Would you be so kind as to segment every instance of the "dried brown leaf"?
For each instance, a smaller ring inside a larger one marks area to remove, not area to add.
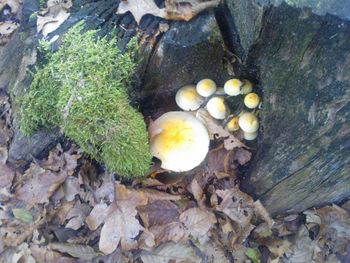
[[[230,261],[226,258],[225,253],[225,251],[223,247],[217,244],[212,241],[209,241],[201,245],[202,249],[202,252],[207,256],[208,260],[207,262],[210,263],[227,263]]]
[[[139,206],[137,209],[142,220],[144,224],[147,228],[154,225],[158,225],[167,224],[173,222],[178,221],[179,217],[178,207],[173,203],[169,201],[165,200],[158,200],[143,206]]]
[[[127,0],[121,2],[118,7],[117,14],[122,14],[130,11],[134,17],[138,25],[144,15],[149,14],[171,20],[183,20],[188,21],[190,20],[199,13],[207,9],[216,7],[220,1],[216,0],[203,2],[194,0],[185,1],[181,0],[165,0],[165,8],[160,8],[155,4],[153,0]]]
[[[118,183],[115,187],[115,202],[111,206],[110,211],[101,230],[101,235],[99,244],[99,248],[103,253],[108,254],[112,253],[117,247],[120,241],[122,250],[126,251],[135,248],[137,244],[135,238],[143,228],[136,218],[137,213],[136,206],[142,206],[147,204],[148,198],[144,192],[127,188],[123,185]]]
[[[50,33],[54,31],[70,16],[69,9],[72,5],[72,1],[70,0],[48,0],[46,9],[42,10],[38,16],[37,21],[37,31],[42,33],[45,37]]]
[[[169,242],[159,246],[153,251],[145,251],[141,252],[141,258],[144,263],[167,263],[171,262],[182,263],[189,262],[193,263],[200,262],[200,258],[197,257],[192,248],[185,244]]]
[[[259,200],[258,200],[254,202],[254,206],[255,214],[256,214],[267,223],[270,228],[273,226],[274,222],[269,213]]]
[[[96,230],[104,221],[108,215],[109,211],[111,210],[109,206],[106,205],[108,204],[102,203],[95,205],[89,216],[86,217],[85,221],[90,230]]]
[[[199,184],[196,178],[194,178],[191,183],[190,186],[190,191],[193,195],[198,204],[199,207],[204,208],[205,206],[205,197],[203,191],[203,190]]]
[[[216,207],[217,210],[222,212],[226,214],[235,224],[235,236],[234,241],[240,243],[249,236],[250,232],[254,229],[254,225],[250,224],[253,214],[253,199],[248,195],[242,192],[237,188],[230,188],[232,189],[220,190],[216,190],[217,195],[222,198],[222,202]]]
[[[153,234],[156,245],[158,245],[165,242],[172,241],[177,242],[175,243],[181,242],[187,240],[188,236],[188,232],[185,229],[184,225],[180,222],[174,222],[163,225],[155,225],[149,228],[149,231]]]
[[[109,214],[101,231],[101,235],[99,243],[99,248],[103,253],[108,254],[112,253],[117,247],[120,241],[121,243],[122,250],[128,250],[136,247],[136,242],[134,239],[139,233],[143,228],[140,224],[136,218],[137,210],[132,206],[115,207],[115,210]]]
[[[10,186],[15,175],[15,173],[11,168],[4,164],[0,162],[0,187],[3,188],[8,187]]]
[[[100,255],[99,253],[95,252],[93,248],[87,245],[82,245],[66,243],[51,243],[49,246],[51,249],[59,251],[63,253],[66,253],[76,258],[79,258],[85,260],[90,260]]]
[[[31,253],[34,258],[36,261],[37,262],[59,262],[59,260],[62,260],[62,262],[67,262],[63,260],[72,260],[65,257],[63,257],[61,253],[54,251],[47,247],[47,246],[35,244],[31,243],[30,247]]]
[[[84,223],[85,219],[90,212],[91,209],[90,208],[87,204],[79,202],[81,201],[79,199],[75,204],[69,211],[66,216],[66,220],[68,220],[68,223],[64,226],[67,228],[73,229],[74,230],[78,230],[82,225],[83,227]]]
[[[187,230],[194,238],[198,239],[206,235],[207,235],[208,232],[217,221],[215,215],[211,212],[203,210],[199,208],[190,208],[182,213],[180,216],[180,220],[185,226]]]
[[[19,24],[15,22],[10,21],[6,21],[4,22],[0,22],[0,34],[1,38],[5,37],[9,37],[19,26]]]
[[[16,197],[20,200],[24,201],[27,205],[28,209],[32,208],[35,204],[42,204],[48,202],[48,200],[55,191],[64,181],[67,175],[66,173],[55,174],[42,168],[33,163],[23,176],[26,178],[21,186],[16,187]]]
[[[232,134],[226,130],[213,119],[205,109],[199,109],[197,112],[196,117],[200,119],[203,123],[204,122],[209,132],[211,138],[214,139],[224,138],[224,145],[225,149],[230,150],[234,149],[235,148],[249,148],[244,144]]]

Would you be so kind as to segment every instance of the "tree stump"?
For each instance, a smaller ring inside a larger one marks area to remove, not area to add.
[[[350,196],[350,34],[350,22],[331,15],[322,17],[311,13],[309,9],[297,9],[283,4],[280,6],[267,9],[263,17],[263,22],[259,37],[251,49],[247,64],[256,68],[264,93],[264,100],[261,112],[261,139],[249,173],[243,183],[243,188],[258,197],[273,214],[284,212],[299,212],[311,207],[339,201]]]

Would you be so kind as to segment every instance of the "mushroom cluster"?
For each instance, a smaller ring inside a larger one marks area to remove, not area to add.
[[[254,140],[258,137],[259,122],[256,111],[261,102],[260,98],[257,93],[253,92],[253,84],[248,80],[230,79],[225,83],[223,88],[218,88],[215,82],[210,79],[203,79],[195,85],[187,85],[179,89],[176,94],[175,98],[176,104],[184,111],[173,111],[164,114],[153,123],[158,129],[156,133],[151,139],[151,153],[162,162],[162,168],[178,172],[188,171],[199,165],[205,158],[209,149],[210,138],[206,127],[192,112],[204,107],[212,117],[217,120],[222,122],[222,126],[230,132],[237,132],[242,130],[244,140]],[[228,102],[233,98],[239,98],[242,94],[244,98],[239,100],[240,105],[234,110]]]
[[[183,111],[193,111],[198,109],[201,107],[205,107],[211,116],[216,119],[223,121],[223,125],[228,131],[233,132],[239,131],[241,128],[245,140],[255,140],[258,134],[259,122],[256,113],[256,109],[260,105],[261,101],[257,93],[253,92],[253,84],[248,80],[230,79],[225,83],[223,88],[218,88],[215,82],[210,79],[203,79],[196,84],[198,85],[185,86],[179,89],[176,95],[176,103]],[[245,109],[242,107],[238,108],[234,114],[231,114],[232,110],[227,104],[227,100],[231,97],[235,97],[240,95],[244,96],[243,102]]]

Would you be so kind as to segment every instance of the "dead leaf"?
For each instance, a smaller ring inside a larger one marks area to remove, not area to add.
[[[223,247],[219,245],[212,241],[209,241],[204,244],[203,243],[201,247],[202,249],[202,253],[203,253],[207,256],[208,260],[208,263],[222,263],[229,262],[228,258],[225,255],[225,251]]]
[[[254,202],[254,206],[255,214],[257,215],[267,223],[270,228],[273,226],[274,222],[269,213],[259,200],[258,200]]]
[[[84,223],[85,219],[90,212],[91,209],[90,208],[87,204],[79,202],[81,201],[79,199],[75,204],[69,211],[66,216],[66,220],[68,220],[68,223],[64,226],[67,228],[73,229],[74,230],[78,230],[82,225],[83,227]]]
[[[136,218],[137,213],[136,206],[146,205],[148,201],[148,197],[144,192],[131,189],[127,189],[124,185],[116,184],[115,189],[115,195],[116,201],[112,203],[108,217],[105,219],[105,223],[101,231],[101,235],[99,243],[99,248],[103,253],[108,254],[112,253],[117,247],[120,241],[122,250],[128,250],[134,248],[137,244],[134,239],[143,228]]]
[[[205,208],[205,197],[203,191],[203,190],[199,184],[196,178],[194,178],[191,183],[190,186],[190,191],[193,195],[198,204],[199,207],[204,208]]]
[[[66,173],[55,174],[42,168],[33,163],[23,176],[25,179],[22,185],[17,187],[15,195],[18,199],[24,201],[27,205],[27,209],[31,208],[36,204],[42,204],[48,202],[48,200],[54,192],[64,181],[67,175]]]
[[[271,242],[268,243],[267,246],[270,251],[274,256],[279,258],[283,256],[289,249],[291,245],[291,244],[288,240],[284,239],[276,239]]]
[[[161,245],[153,251],[145,251],[141,252],[141,258],[144,263],[167,263],[172,262],[181,263],[189,262],[194,263],[202,261],[196,255],[193,250],[189,246],[185,244],[169,242]]]
[[[64,257],[62,254],[52,250],[48,247],[44,245],[40,245],[31,243],[30,246],[32,256],[35,258],[36,262],[60,262],[61,259],[62,262],[69,262],[70,258]]]
[[[139,25],[141,20],[144,15],[149,14],[171,20],[183,20],[188,21],[201,12],[207,9],[216,7],[220,1],[218,0],[208,1],[204,2],[191,0],[187,1],[179,0],[165,0],[165,8],[160,8],[155,4],[153,0],[127,0],[125,1],[121,1],[118,8],[117,14],[123,14],[130,11]]]
[[[289,251],[285,255],[287,259],[286,262],[295,263],[303,263],[307,262],[314,263],[319,262],[321,261],[316,261],[316,259],[321,251],[321,248],[317,246],[317,241],[314,240],[314,241],[310,239],[308,230],[307,229],[303,224],[299,229],[299,230]]]
[[[169,223],[178,221],[179,217],[178,207],[173,203],[169,201],[165,200],[158,200],[143,206],[139,206],[137,209],[142,220],[144,224],[147,228],[156,225],[168,224]]]
[[[213,226],[217,221],[215,215],[211,212],[203,210],[199,208],[190,208],[182,213],[180,216],[180,220],[185,226],[187,230],[194,238],[199,239],[204,236],[207,235],[208,232]]]
[[[224,145],[225,149],[230,150],[234,149],[235,148],[249,148],[234,136],[234,135],[227,131],[213,119],[205,109],[199,109],[196,114],[197,118],[204,122],[209,132],[211,139],[215,139],[224,138]]]
[[[19,24],[15,22],[10,21],[6,21],[4,22],[0,22],[0,34],[1,38],[5,37],[8,38],[19,26]]]
[[[239,243],[243,242],[249,235],[255,226],[250,223],[253,215],[253,199],[248,195],[242,192],[237,188],[230,188],[232,189],[220,190],[216,190],[217,195],[222,198],[221,202],[216,208],[217,210],[222,212],[226,214],[235,224],[235,236],[233,241]]]
[[[15,175],[15,172],[9,167],[1,162],[0,163],[0,188],[2,188],[9,187],[11,184]]]
[[[108,205],[104,203],[100,203],[100,204],[95,205],[93,209],[90,213],[90,215],[86,217],[85,221],[90,230],[96,230],[104,221],[108,215],[109,211],[110,211],[110,207],[106,206]]]
[[[165,0],[166,17],[164,18],[171,20],[181,20],[188,21],[190,20],[198,14],[203,11],[208,9],[217,7],[220,2],[220,0],[205,1],[195,0],[190,0],[186,1],[182,0],[167,0],[166,2]]]
[[[176,243],[185,241],[188,237],[188,233],[185,229],[184,225],[180,222],[172,222],[167,224],[161,225],[155,225],[149,228],[149,230],[152,234],[154,238],[156,246],[162,243],[172,241],[176,242]]]
[[[315,214],[319,216],[321,220],[320,229],[317,238],[319,245],[323,245],[322,240],[325,240],[325,244],[333,253],[337,253],[343,256],[346,252],[346,248],[350,241],[350,216],[348,212],[340,207],[336,205],[326,206],[315,211]]]
[[[8,150],[6,146],[5,147],[1,147],[0,145],[0,163],[5,164],[7,162],[8,156]]]
[[[51,243],[49,246],[51,249],[59,251],[63,253],[66,253],[76,258],[77,258],[85,260],[90,260],[100,255],[99,253],[95,252],[93,248],[87,245],[82,245],[66,243]]]
[[[132,206],[123,205],[123,206],[116,207],[114,211],[110,213],[104,224],[101,231],[101,235],[99,243],[99,248],[103,253],[108,254],[112,253],[118,246],[119,242],[121,243],[122,250],[128,250],[132,249],[136,247],[136,242],[134,239],[139,233],[143,228],[140,224],[136,218],[137,210]]]
[[[0,12],[7,4],[11,9],[11,14],[15,14],[17,13],[19,8],[22,3],[22,1],[18,0],[2,0],[0,3]]]
[[[70,0],[48,0],[47,3],[47,8],[41,11],[38,16],[37,19],[37,32],[42,32],[45,38],[49,33],[50,33],[54,31],[70,16],[69,9],[72,5],[72,1]]]

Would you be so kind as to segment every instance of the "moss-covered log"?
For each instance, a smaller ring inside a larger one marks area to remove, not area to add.
[[[243,185],[245,189],[259,197],[271,213],[301,211],[310,207],[338,201],[350,196],[350,30],[350,23],[330,15],[322,17],[311,13],[310,10],[293,8],[284,4],[279,7],[270,8],[265,12],[261,33],[250,54],[250,62],[257,70],[264,92],[264,101],[261,113],[262,138],[248,176]]]

